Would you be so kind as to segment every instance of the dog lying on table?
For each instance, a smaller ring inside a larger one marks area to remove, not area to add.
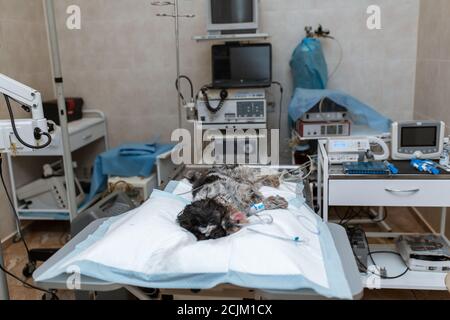
[[[186,177],[193,185],[192,193],[194,198],[192,204],[188,205],[178,217],[178,224],[195,235],[198,240],[205,240],[222,238],[239,231],[242,224],[248,223],[247,218],[256,213],[254,207],[257,206],[256,211],[265,210],[286,209],[289,203],[283,198],[278,196],[265,198],[259,191],[261,187],[266,186],[278,188],[280,184],[280,175],[261,175],[258,170],[242,166],[233,168],[217,168],[206,172],[192,171],[187,173]]]

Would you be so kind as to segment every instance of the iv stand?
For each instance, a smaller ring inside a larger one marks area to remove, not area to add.
[[[181,73],[180,68],[181,70],[180,63],[180,45],[179,32],[180,28],[179,19],[182,18],[193,18],[196,16],[192,14],[186,15],[179,15],[179,0],[174,0],[173,2],[167,1],[162,1],[152,2],[151,5],[156,6],[173,6],[173,14],[157,14],[156,17],[165,17],[174,18],[175,24],[175,29],[176,51],[176,63],[177,81],[180,77]],[[178,85],[178,93],[177,97],[178,105],[178,128],[182,128],[182,104],[180,95],[181,93],[181,89]]]

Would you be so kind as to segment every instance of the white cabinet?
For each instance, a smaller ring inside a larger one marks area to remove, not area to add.
[[[27,209],[19,204],[17,199],[16,192],[17,189],[15,177],[14,160],[17,157],[26,158],[26,161],[30,161],[30,170],[37,169],[31,165],[37,157],[63,157],[63,149],[62,145],[61,132],[58,126],[52,143],[48,148],[31,153],[19,154],[15,156],[8,155],[8,164],[12,197],[17,212],[21,220],[57,220],[70,221],[70,216],[69,211],[57,208],[33,209],[34,210]],[[80,149],[98,140],[103,139],[105,149],[108,149],[107,125],[105,116],[101,111],[93,110],[83,110],[83,119],[75,121],[69,123],[68,126],[70,146],[72,152]],[[21,172],[22,176],[27,172]]]
[[[437,176],[417,173],[416,171],[409,172],[404,168],[409,168],[409,164],[401,163],[405,166],[399,175],[393,176],[381,175],[377,176],[367,175],[344,175],[342,166],[330,165],[328,156],[325,146],[326,141],[319,141],[318,168],[318,198],[320,206],[320,212],[325,221],[329,221],[329,207],[400,207],[411,208],[415,211],[422,207],[439,207],[441,219],[440,230],[436,232],[440,235],[450,244],[445,234],[447,214],[447,209],[450,205],[450,174],[442,174]],[[362,281],[367,288],[378,289],[440,290],[446,291],[445,273],[409,271],[404,275],[395,279],[381,279],[370,274],[362,274]],[[372,252],[381,251],[375,257],[377,265],[385,267],[389,271],[389,275],[400,274],[405,270],[405,264],[399,256],[385,253],[383,251],[395,252],[395,246],[389,245],[370,245]],[[367,233],[367,237],[380,238],[394,238],[406,233],[373,232]]]
[[[329,195],[328,206],[381,206],[402,207],[406,205],[412,207],[445,207],[450,206],[450,180],[361,180],[345,179],[339,180],[329,179]]]

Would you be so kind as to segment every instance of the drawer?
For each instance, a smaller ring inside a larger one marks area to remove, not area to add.
[[[93,142],[106,135],[105,130],[104,124],[105,123],[101,122],[74,134],[73,133],[70,137],[71,149],[72,151],[76,150]]]
[[[329,180],[329,206],[389,206],[398,207],[402,206],[415,207],[450,207],[450,180]]]

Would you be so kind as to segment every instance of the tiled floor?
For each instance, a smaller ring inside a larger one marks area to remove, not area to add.
[[[56,222],[40,222],[32,225],[26,232],[26,238],[30,248],[57,248],[63,246],[68,239],[68,224]],[[446,292],[412,291],[410,290],[366,290],[364,298],[369,300],[378,299],[403,299],[407,300],[424,299],[429,299],[450,300],[450,293]],[[421,232],[425,231],[421,225],[416,220],[413,215],[399,209],[389,209],[389,216],[387,221],[394,229],[394,231],[417,232]],[[22,269],[26,262],[26,255],[22,243],[16,243],[4,249],[6,265],[9,270],[22,278]],[[25,299],[38,300],[42,298],[42,293],[26,288],[16,280],[9,278],[8,280],[11,298],[24,300]],[[68,291],[59,291],[58,295],[60,299],[74,299],[73,293]],[[377,231],[376,227],[371,227],[367,230]]]

